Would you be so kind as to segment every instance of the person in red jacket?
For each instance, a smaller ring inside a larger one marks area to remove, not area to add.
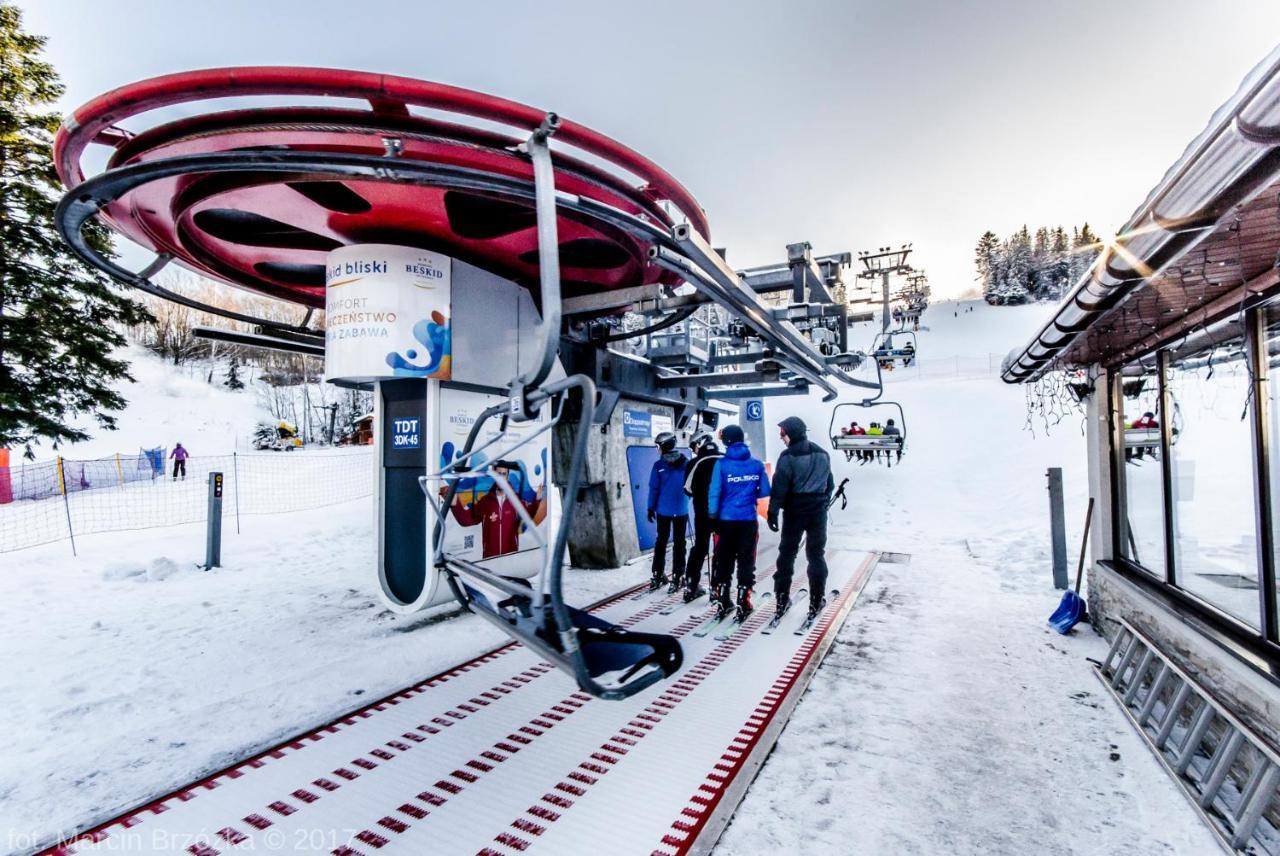
[[[465,503],[456,497],[451,509],[455,519],[462,526],[480,526],[482,539],[482,558],[489,558],[513,553],[519,550],[519,537],[523,522],[513,502],[495,483],[482,497],[471,503]],[[545,480],[532,500],[521,500],[522,505],[536,525],[546,518]],[[520,474],[518,466],[510,461],[497,461],[492,468],[494,473],[510,480],[512,471]],[[517,478],[512,485],[522,496],[522,486]]]
[[[1142,414],[1142,416],[1133,422],[1130,428],[1136,430],[1149,430],[1158,429],[1159,425],[1152,411],[1147,411]],[[1139,460],[1143,459],[1144,455],[1149,449],[1153,457],[1155,456],[1155,446],[1150,447],[1139,447],[1135,449],[1126,448],[1126,461],[1136,458]]]
[[[848,428],[842,429],[843,433],[849,436],[865,436],[867,431],[854,420]],[[858,461],[864,461],[869,458],[872,453],[865,450],[859,450],[855,453]]]

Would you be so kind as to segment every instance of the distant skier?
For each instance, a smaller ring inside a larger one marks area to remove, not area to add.
[[[895,420],[891,418],[887,420],[883,432],[884,436],[898,437],[901,438],[901,430],[895,425]],[[896,449],[897,461],[900,462],[902,457],[902,448],[900,444]],[[886,451],[886,459],[888,456],[888,451]]]
[[[827,511],[835,486],[827,453],[807,439],[807,426],[799,417],[791,416],[779,422],[780,436],[786,446],[777,463],[768,512],[768,524],[771,530],[778,531],[780,514],[782,531],[774,583],[778,615],[785,613],[791,604],[789,599],[795,561],[802,536],[806,543],[807,572],[809,584],[809,617],[816,615],[824,607],[828,571],[825,556],[827,533]]]
[[[708,556],[714,532],[714,522],[711,518],[708,509],[711,480],[716,463],[724,457],[711,432],[700,432],[690,441],[695,457],[688,467],[684,487],[685,494],[691,498],[694,512],[695,529],[693,546],[689,554],[685,577],[684,600],[689,603],[706,592],[700,585],[702,567]],[[714,577],[715,558],[713,554],[711,568]]]
[[[671,432],[662,432],[654,439],[660,455],[650,472],[647,518],[658,525],[652,561],[651,592],[670,582],[669,593],[675,593],[683,585],[686,566],[686,533],[688,518],[688,498],[684,492],[685,474],[688,459],[676,449],[677,436]],[[672,577],[669,581],[665,572],[667,545],[669,537],[673,543]]]
[[[180,442],[175,444],[175,448],[171,451],[170,458],[174,460],[173,469],[172,480],[177,481],[180,475],[182,480],[185,480],[186,472],[186,461],[189,456],[188,452]]]
[[[738,618],[743,619],[753,610],[752,593],[755,580],[756,547],[759,533],[757,499],[770,496],[769,477],[761,461],[752,457],[742,427],[728,424],[719,435],[726,445],[724,457],[714,465],[708,497],[708,514],[715,519],[719,538],[717,559],[713,574],[713,599],[717,602],[720,616],[726,616],[733,605],[729,595],[736,565]]]

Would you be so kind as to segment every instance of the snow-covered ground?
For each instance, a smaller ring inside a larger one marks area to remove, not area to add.
[[[718,848],[720,853],[1209,853],[1216,845],[1092,677],[1087,657],[1100,657],[1105,645],[1087,626],[1063,639],[1044,624],[1059,599],[1050,582],[1044,469],[1065,467],[1072,552],[1082,523],[1086,490],[1080,423],[1062,423],[1046,438],[1024,432],[1024,392],[990,377],[924,376],[889,387],[907,415],[908,452],[900,467],[836,463],[838,477],[850,476],[850,508],[833,513],[832,540],[840,545],[911,553],[910,564],[882,564]],[[373,591],[371,517],[367,500],[324,509],[247,519],[241,536],[227,536],[222,570],[194,571],[202,545],[199,526],[92,536],[90,558],[74,561],[61,544],[6,555],[0,584],[0,724],[0,835],[50,837],[112,814],[429,675],[503,640],[476,617],[396,617],[378,607]],[[941,303],[926,313],[919,357],[984,359],[1022,342],[1048,309]],[[644,562],[619,571],[569,573],[573,600],[586,603],[642,579]],[[770,424],[795,411],[822,435],[831,411],[815,399],[768,401]]]
[[[1106,643],[1086,625],[1063,638],[1045,624],[1061,596],[1051,585],[1045,469],[1064,467],[1070,560],[1073,568],[1088,495],[1081,421],[1064,421],[1046,435],[1025,432],[1025,391],[995,379],[929,378],[898,385],[889,376],[887,397],[902,402],[908,421],[907,453],[900,467],[835,463],[837,479],[849,475],[849,509],[833,513],[832,544],[911,553],[910,564],[880,564],[789,725],[716,849],[723,854],[788,853],[1137,854],[1214,852],[1218,846],[1093,676],[1088,659],[1105,657]],[[920,359],[962,357],[1006,350],[1025,341],[1050,310],[1042,306],[990,308],[979,302],[934,305],[923,318],[930,331],[920,334]],[[829,409],[812,397],[800,403],[776,398],[765,406],[770,424],[793,412],[825,431]]]

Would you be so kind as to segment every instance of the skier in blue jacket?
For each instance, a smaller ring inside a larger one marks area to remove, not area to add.
[[[651,522],[657,522],[657,531],[652,562],[651,592],[670,582],[669,592],[674,593],[682,588],[686,566],[686,533],[688,518],[688,498],[684,491],[685,471],[688,461],[676,448],[676,434],[662,431],[655,439],[660,455],[650,472],[647,518]],[[669,537],[673,542],[673,574],[670,580],[665,575],[667,541]]]
[[[738,619],[743,620],[753,609],[752,594],[755,578],[756,549],[759,531],[756,499],[770,496],[769,477],[761,461],[752,457],[742,428],[736,424],[723,427],[720,435],[726,447],[723,458],[716,463],[712,476],[708,502],[709,516],[717,520],[719,544],[713,576],[712,600],[717,601],[719,616],[726,616],[732,607],[729,593],[736,564]]]

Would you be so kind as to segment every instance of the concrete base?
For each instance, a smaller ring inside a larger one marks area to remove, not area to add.
[[[627,448],[652,444],[652,437],[625,436],[624,414],[639,411],[674,421],[674,407],[625,399],[620,399],[607,423],[594,426],[588,449],[587,462],[569,541],[571,564],[579,568],[608,568],[619,567],[640,554],[627,460]],[[555,481],[562,489],[567,478],[573,434],[572,427],[563,423],[556,430],[553,456]],[[683,444],[688,442],[684,432],[677,432]],[[562,497],[566,503],[576,498]]]

